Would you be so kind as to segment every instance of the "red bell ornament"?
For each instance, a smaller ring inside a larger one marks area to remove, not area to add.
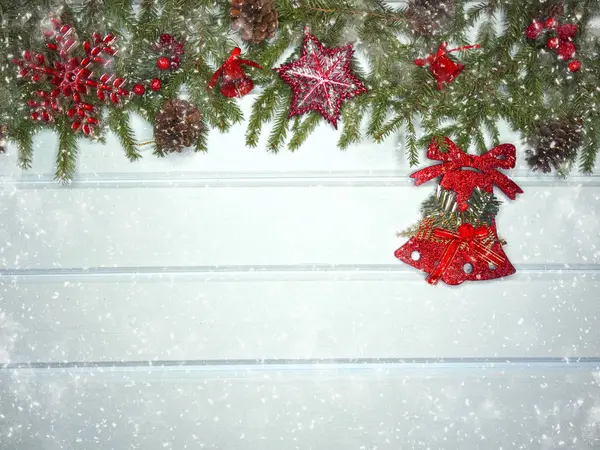
[[[224,63],[213,75],[207,87],[207,90],[212,90],[220,79],[221,85],[220,90],[223,95],[230,98],[241,97],[249,93],[253,89],[254,85],[253,81],[245,74],[242,65],[248,65],[262,70],[262,67],[253,61],[240,59],[241,49],[236,47],[232,51],[227,59]]]
[[[498,238],[495,223],[488,226],[475,227],[468,223],[461,224],[456,231],[434,227],[426,220],[415,235],[405,244],[395,251],[395,256],[403,262],[429,274],[426,280],[429,284],[436,285],[440,280],[449,285],[458,285],[466,281],[479,281],[495,279],[511,275],[516,271],[503,251],[501,242]]]
[[[477,48],[481,48],[479,44],[461,47],[449,50],[447,51],[448,43],[443,41],[440,45],[436,54],[429,55],[425,58],[415,59],[414,62],[419,67],[429,66],[431,72],[437,82],[437,89],[440,90],[453,82],[464,69],[464,65],[454,61],[448,57],[448,54],[452,52]]]

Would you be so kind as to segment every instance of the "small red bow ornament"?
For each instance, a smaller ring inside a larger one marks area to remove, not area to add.
[[[502,144],[479,156],[465,153],[452,141],[448,137],[443,137],[448,151],[441,152],[437,140],[433,139],[428,150],[427,158],[444,162],[420,170],[412,174],[411,178],[416,180],[416,185],[420,185],[434,178],[441,176],[440,186],[445,189],[450,190],[456,193],[456,200],[461,211],[465,211],[468,207],[467,202],[475,188],[479,188],[487,192],[492,192],[494,185],[498,186],[510,199],[514,200],[517,193],[523,193],[522,189],[505,175],[497,170],[498,168],[507,169],[514,168],[516,161],[516,150],[513,144]],[[470,168],[478,170],[461,170],[466,168]]]
[[[476,227],[467,223],[460,225],[456,232],[442,228],[433,228],[427,219],[416,234],[404,245],[395,252],[395,256],[402,261],[429,274],[426,281],[434,286],[441,280],[450,285],[458,285],[466,281],[476,281],[489,280],[507,276],[515,273],[515,269],[506,256],[498,239],[495,225]]]
[[[447,42],[442,42],[439,47],[437,52],[435,55],[431,54],[424,58],[415,59],[414,62],[419,67],[429,66],[430,70],[437,82],[437,89],[440,90],[453,82],[464,69],[465,66],[450,59],[447,55],[452,52],[476,48],[480,48],[479,44],[447,50],[448,44]]]
[[[262,69],[260,65],[252,61],[240,58],[241,49],[236,46],[232,51],[227,59],[224,63],[213,75],[208,85],[207,90],[211,90],[216,85],[219,80],[221,81],[221,93],[225,96],[230,98],[241,97],[251,92],[254,86],[253,82],[244,72],[242,65],[248,65],[255,68]]]

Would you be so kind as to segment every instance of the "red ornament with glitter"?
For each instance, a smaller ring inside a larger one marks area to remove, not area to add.
[[[437,82],[437,89],[440,90],[453,82],[464,69],[464,65],[456,62],[449,58],[448,54],[452,52],[471,49],[480,48],[479,44],[473,45],[447,50],[448,43],[442,42],[439,47],[437,53],[429,55],[425,58],[414,59],[414,63],[418,66],[422,67],[429,66],[431,72]]]
[[[477,187],[487,192],[492,192],[494,185],[498,186],[510,199],[514,200],[517,193],[523,193],[520,187],[497,169],[509,169],[514,168],[516,161],[516,150],[513,144],[503,144],[490,150],[482,155],[471,155],[464,152],[453,142],[445,136],[444,140],[448,151],[441,152],[436,139],[432,140],[427,154],[427,158],[444,162],[420,170],[412,174],[411,178],[415,179],[417,186],[441,175],[440,186],[456,193],[459,208],[466,208],[466,202]],[[477,171],[469,170],[462,170],[466,168],[478,169]]]
[[[160,79],[156,78],[154,78],[151,82],[150,87],[152,90],[156,92],[160,90],[162,86]]]
[[[72,129],[76,131],[81,130],[87,135],[93,134],[93,130],[99,123],[98,110],[87,97],[91,92],[95,92],[97,99],[103,102],[109,100],[114,104],[120,103],[122,99],[130,97],[130,93],[125,87],[125,80],[107,71],[112,63],[112,57],[118,52],[113,46],[117,38],[111,34],[102,36],[98,33],[93,33],[93,40],[81,43],[86,56],[80,59],[72,54],[79,46],[79,39],[73,28],[67,24],[63,25],[57,19],[51,19],[52,28],[44,32],[47,50],[57,55],[56,59],[38,52],[34,58],[30,52],[24,51],[22,59],[12,60],[20,68],[19,76],[41,84],[48,80],[53,87],[47,90],[41,89],[36,92],[36,98],[30,99],[27,103],[34,110],[31,114],[32,119],[48,122],[60,114],[65,114],[72,122]],[[100,76],[95,78],[100,71]]]
[[[433,285],[437,284],[440,280],[449,285],[458,285],[466,281],[479,281],[495,279],[511,275],[517,272],[503,251],[501,242],[498,238],[495,225],[475,227],[468,223],[461,224],[456,231],[435,227],[425,221],[423,225],[412,238],[395,252],[395,256],[402,261],[418,269],[428,273],[427,282]]]
[[[304,38],[301,57],[297,60],[274,69],[279,74],[283,81],[290,85],[293,93],[289,117],[303,114],[309,111],[317,111],[336,128],[341,112],[341,108],[344,101],[367,91],[364,85],[353,73],[351,67],[352,57],[354,52],[352,44],[343,47],[327,48],[313,35],[306,28]]]
[[[425,218],[409,241],[395,252],[395,256],[404,262],[429,274],[427,281],[431,284],[436,284],[441,280],[450,285],[456,285],[468,280],[487,280],[512,275],[515,271],[502,249],[502,242],[498,239],[495,222],[493,218],[487,223],[468,223],[461,214],[469,208],[469,200],[477,189],[480,198],[482,193],[491,197],[494,185],[498,187],[511,199],[515,199],[517,194],[523,192],[520,187],[498,170],[514,168],[516,160],[516,148],[510,144],[503,144],[480,156],[467,154],[461,151],[449,138],[444,137],[446,151],[442,152],[436,138],[432,140],[427,155],[431,159],[444,162],[419,170],[410,176],[416,180],[416,186],[441,176],[440,189],[453,192],[457,208],[460,213],[454,213],[455,221],[443,222],[450,224],[458,222],[455,228],[434,224],[434,215]]]
[[[220,80],[221,87],[221,93],[225,96],[230,98],[241,97],[251,92],[254,87],[254,83],[245,73],[242,67],[244,65],[248,65],[255,68],[262,69],[260,65],[252,61],[240,58],[241,49],[236,47],[230,54],[228,58],[225,62],[213,75],[207,87],[207,91],[213,89]]]

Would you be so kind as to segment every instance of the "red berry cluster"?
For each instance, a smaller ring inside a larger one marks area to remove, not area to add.
[[[559,59],[566,61],[571,60],[568,65],[569,71],[574,72],[578,71],[582,63],[578,60],[572,59],[575,55],[576,51],[576,47],[572,40],[577,33],[577,24],[566,24],[560,25],[555,18],[551,17],[543,22],[535,20],[526,28],[526,37],[532,40],[538,39],[542,33],[549,31],[554,31],[555,35],[548,38],[546,45],[548,49],[556,51]]]
[[[158,68],[163,71],[169,69],[176,70],[180,67],[181,61],[181,57],[184,53],[184,44],[176,40],[171,34],[161,34],[158,43],[154,45],[155,50],[160,53],[163,53],[163,56],[159,57],[156,63]]]

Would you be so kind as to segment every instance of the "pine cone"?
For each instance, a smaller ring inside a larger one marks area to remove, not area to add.
[[[546,18],[558,18],[564,15],[564,5],[562,0],[557,1],[551,2],[546,6],[542,10],[540,16]]]
[[[157,115],[154,127],[154,135],[157,148],[164,152],[181,152],[184,147],[192,146],[196,141],[199,135],[202,125],[202,116],[198,109],[187,101],[179,99],[171,99],[165,101]]]
[[[231,15],[233,28],[239,31],[243,40],[258,44],[274,36],[278,26],[278,13],[276,9],[274,0],[231,0],[230,17]]]
[[[577,154],[577,150],[581,143],[582,139],[582,130],[583,120],[579,118],[575,119],[567,119],[555,120],[542,125],[539,129],[537,134],[529,139],[528,143],[534,150],[527,150],[527,161],[532,170],[546,173],[551,172],[552,168],[559,170],[564,164],[574,160]]]
[[[420,35],[427,36],[433,35],[451,19],[454,14],[455,6],[455,0],[409,0],[407,8],[405,12],[407,18],[410,22],[415,33]]]

